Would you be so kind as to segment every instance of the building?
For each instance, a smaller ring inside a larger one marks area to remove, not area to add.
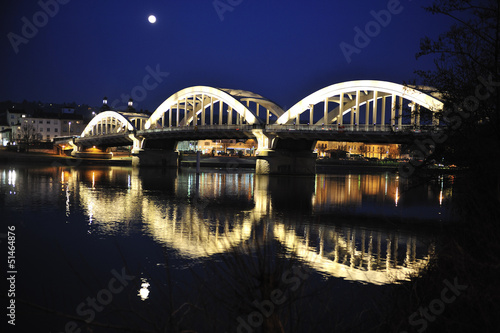
[[[11,143],[12,139],[12,129],[10,125],[7,121],[7,117],[0,117],[0,145],[3,146],[7,146],[10,141]]]
[[[17,125],[21,123],[21,119],[27,117],[28,115],[27,111],[14,109],[10,109],[8,110],[7,110],[5,115],[7,124],[11,126],[13,126]]]
[[[12,130],[12,141],[19,142],[28,136],[31,137],[31,141],[51,142],[54,138],[63,136],[73,136],[80,135],[84,129],[86,125],[82,115],[67,113],[47,113],[39,112],[32,116],[26,114],[19,118],[19,122],[15,125],[11,126]]]
[[[333,157],[335,153],[344,152],[347,157],[354,155],[360,155],[366,158],[386,159],[387,158],[396,159],[400,158],[400,145],[396,144],[380,144],[356,142],[348,142],[326,141],[318,141],[315,148],[315,153],[316,151],[319,157]]]
[[[254,156],[257,146],[256,141],[252,139],[246,140],[227,139],[219,140],[213,140],[205,139],[207,140],[189,141],[180,141],[177,146],[177,151],[188,152],[194,152],[199,151],[203,154],[216,156],[227,155],[237,155]]]

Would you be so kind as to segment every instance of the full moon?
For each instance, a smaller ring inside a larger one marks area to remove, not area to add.
[[[156,17],[154,15],[150,15],[148,18],[148,21],[153,24],[154,23],[156,22]]]

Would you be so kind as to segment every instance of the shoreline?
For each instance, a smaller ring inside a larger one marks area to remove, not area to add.
[[[39,165],[68,166],[75,167],[80,165],[87,166],[97,165],[98,166],[132,166],[132,160],[131,156],[117,157],[110,159],[77,158],[69,156],[65,156],[43,152],[13,152],[4,150],[0,150],[0,165],[23,164]],[[400,165],[399,163],[386,163],[379,161],[334,160],[318,159],[316,162],[316,173],[344,172],[390,172],[397,173]],[[236,157],[220,156],[218,157],[201,157],[200,163],[200,167],[205,168],[236,169],[255,169],[256,157]],[[428,173],[456,173],[462,170],[459,168],[430,168],[428,167],[421,170]],[[196,156],[184,156],[180,162],[180,167],[185,168],[196,168]]]

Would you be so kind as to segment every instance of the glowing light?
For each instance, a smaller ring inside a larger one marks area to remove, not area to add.
[[[17,178],[16,171],[14,170],[9,170],[8,175],[8,184],[15,188],[16,185],[16,176]]]
[[[152,24],[154,24],[156,21],[156,17],[154,15],[150,15],[148,18],[148,21]]]
[[[140,296],[142,301],[147,300],[150,292],[148,288],[150,285],[147,281],[146,279],[142,279],[143,281],[141,285],[141,290],[140,288],[138,296]]]

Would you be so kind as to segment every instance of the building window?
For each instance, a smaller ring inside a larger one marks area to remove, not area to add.
[[[57,133],[58,132],[58,128],[55,128],[54,131],[55,132]]]
[[[48,121],[47,119],[46,124],[50,124],[51,123],[49,119]]]
[[[43,120],[39,120],[39,124],[43,124]]]
[[[50,128],[47,128],[47,132],[50,132]]]

